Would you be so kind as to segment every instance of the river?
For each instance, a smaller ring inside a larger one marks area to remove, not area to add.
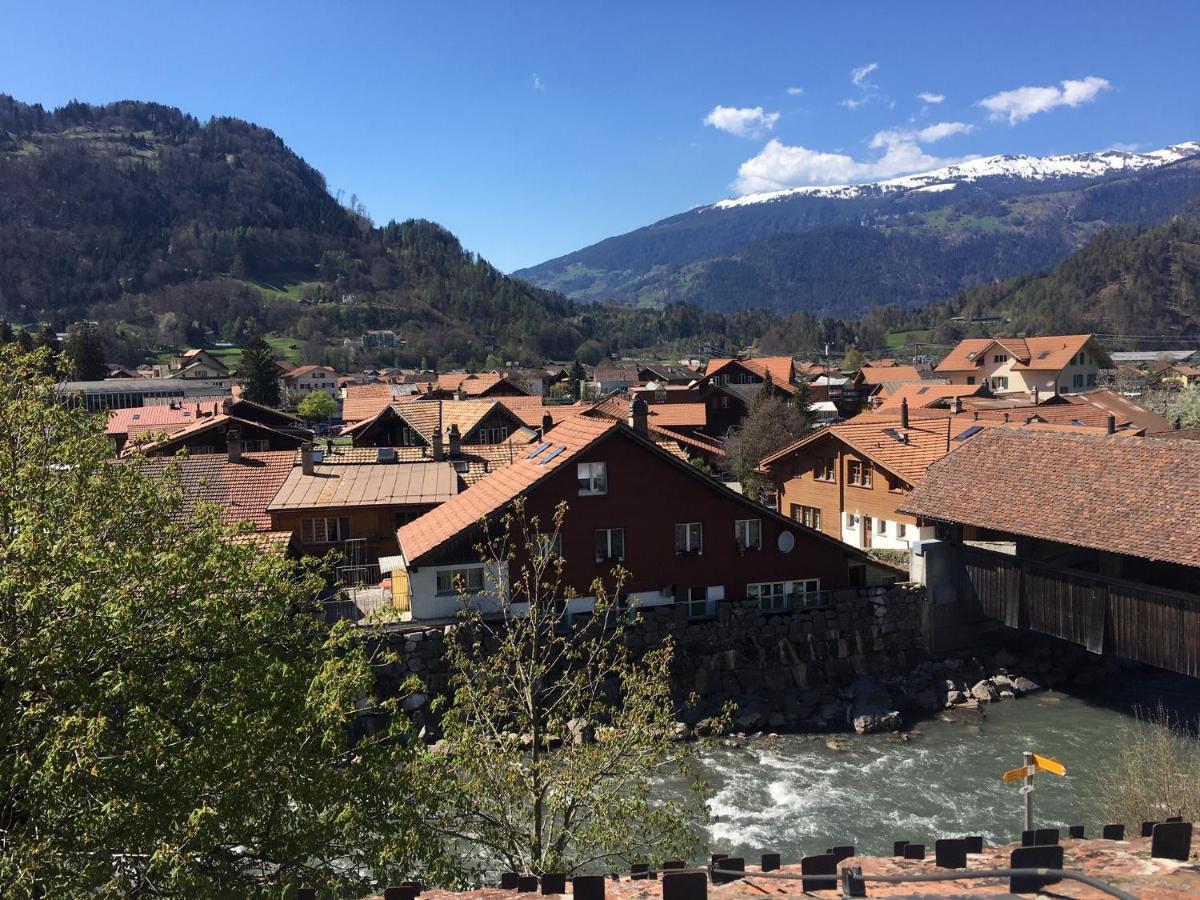
[[[1151,674],[1125,680],[1099,702],[1052,691],[989,706],[983,718],[947,714],[917,723],[907,743],[892,735],[844,736],[841,751],[826,746],[827,736],[787,735],[754,739],[741,749],[718,748],[704,752],[698,763],[711,790],[708,850],[756,860],[760,852],[777,851],[790,862],[834,845],[851,844],[864,854],[889,854],[896,839],[931,845],[938,838],[980,833],[989,844],[1018,840],[1023,823],[1020,784],[1004,784],[1000,775],[1020,764],[1026,748],[1063,761],[1068,776],[1039,775],[1035,793],[1035,823],[1039,828],[1085,824],[1088,835],[1097,834],[1102,823],[1095,777],[1115,759],[1121,730],[1130,723],[1133,705],[1152,705],[1161,700],[1193,720],[1200,705],[1196,682],[1164,674]]]

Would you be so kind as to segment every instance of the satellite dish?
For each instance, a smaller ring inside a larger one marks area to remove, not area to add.
[[[777,546],[781,553],[789,553],[794,549],[795,543],[795,537],[793,533],[789,531],[781,531],[777,539]]]

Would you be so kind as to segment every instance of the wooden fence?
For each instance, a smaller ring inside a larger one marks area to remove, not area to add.
[[[1200,596],[1070,570],[977,548],[963,547],[962,552],[967,578],[984,614],[1014,628],[1025,628],[1083,645],[1093,652],[1117,656],[1200,678]]]

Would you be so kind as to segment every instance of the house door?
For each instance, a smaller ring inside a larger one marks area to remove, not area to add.
[[[862,516],[863,527],[862,531],[863,539],[863,548],[870,548],[872,545],[873,523],[873,517],[868,515]]]

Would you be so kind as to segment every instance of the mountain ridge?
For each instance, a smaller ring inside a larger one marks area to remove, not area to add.
[[[1120,151],[1052,158],[1066,161],[1052,177],[1018,178],[1000,174],[977,177],[987,160],[1019,161],[1028,168],[1028,157],[996,157],[958,167],[959,180],[952,189],[921,190],[944,182],[946,169],[895,179],[897,190],[860,185],[841,197],[791,191],[767,201],[698,207],[513,274],[581,301],[613,299],[646,306],[680,301],[722,312],[761,306],[783,314],[804,311],[820,316],[857,316],[874,306],[895,304],[909,309],[948,298],[960,290],[1051,267],[1107,227],[1163,221],[1200,190],[1200,146],[1188,143],[1142,155]],[[898,258],[908,261],[911,272],[895,266]]]

